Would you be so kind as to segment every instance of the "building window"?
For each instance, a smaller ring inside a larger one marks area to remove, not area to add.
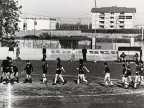
[[[121,24],[125,22],[123,21],[119,21]]]
[[[124,15],[124,12],[120,12],[120,15]]]
[[[110,21],[110,23],[114,23],[114,21]]]
[[[125,19],[125,16],[119,16],[119,19]]]
[[[100,29],[104,29],[104,25],[100,25],[99,27]]]
[[[104,21],[99,21],[99,22],[104,24]]]
[[[100,20],[104,20],[106,18],[102,17],[101,16]]]
[[[132,19],[132,16],[126,16],[126,19]]]
[[[124,29],[124,26],[120,26],[121,29]]]
[[[111,25],[110,28],[114,28],[115,27]]]
[[[114,17],[110,17],[110,19],[114,19]]]

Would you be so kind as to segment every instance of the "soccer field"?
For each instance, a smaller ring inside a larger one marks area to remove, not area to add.
[[[32,72],[32,77],[33,83],[28,83],[24,84],[23,81],[25,78],[25,74],[19,74],[20,79],[20,83],[16,83],[13,85],[7,84],[9,85],[0,84],[0,107],[17,108],[117,108],[140,108],[144,106],[143,99],[144,99],[143,94],[144,96],[143,86],[137,89],[129,88],[131,89],[124,89],[118,85],[122,75],[122,64],[118,63],[108,63],[109,68],[110,66],[111,73],[111,77],[114,83],[114,87],[108,87],[102,86],[98,83],[103,81],[104,74],[103,72],[104,68],[103,63],[86,62],[85,65],[90,71],[90,73],[85,73],[86,78],[90,81],[89,85],[87,85],[83,82],[78,85],[73,81],[77,79],[77,76],[78,73],[76,69],[79,65],[78,61],[73,63],[69,62],[62,62],[63,65],[66,71],[63,75],[66,80],[67,80],[67,84],[63,85],[62,85],[61,81],[60,83],[56,85],[52,85],[54,79],[56,67],[56,62],[52,61],[48,61],[49,67],[47,75],[48,83],[49,84],[41,84],[39,80],[41,78],[42,72],[41,65],[42,65],[41,61],[29,61],[33,64],[34,70],[33,74]],[[19,73],[21,73],[25,66],[25,61],[17,62],[15,61],[12,63],[19,67]],[[132,73],[133,77],[134,75],[135,64],[131,64]]]

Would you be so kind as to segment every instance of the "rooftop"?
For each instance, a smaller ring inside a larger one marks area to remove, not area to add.
[[[135,13],[136,12],[136,8],[131,8],[121,7],[113,6],[111,7],[106,7],[96,8],[92,8],[91,12],[94,13],[112,13],[110,12],[119,13],[123,13],[121,12],[126,13]]]

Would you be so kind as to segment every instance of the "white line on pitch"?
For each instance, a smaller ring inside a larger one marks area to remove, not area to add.
[[[10,82],[8,85],[8,108],[12,108],[11,107],[12,102],[11,104],[12,99],[11,88]]]
[[[126,95],[139,94],[144,93],[143,89],[142,91],[126,92],[124,93],[119,93],[107,94],[103,94],[89,95],[68,95],[62,96],[64,95],[59,95],[53,96],[55,95],[41,96],[15,96],[16,99],[18,97],[23,98],[44,98],[42,97],[49,98],[61,98],[74,97],[94,97],[107,96],[115,96],[122,95]]]

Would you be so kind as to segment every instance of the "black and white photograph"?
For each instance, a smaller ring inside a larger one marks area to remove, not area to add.
[[[0,0],[0,108],[144,108],[144,7],[143,5],[144,1],[140,0]]]

